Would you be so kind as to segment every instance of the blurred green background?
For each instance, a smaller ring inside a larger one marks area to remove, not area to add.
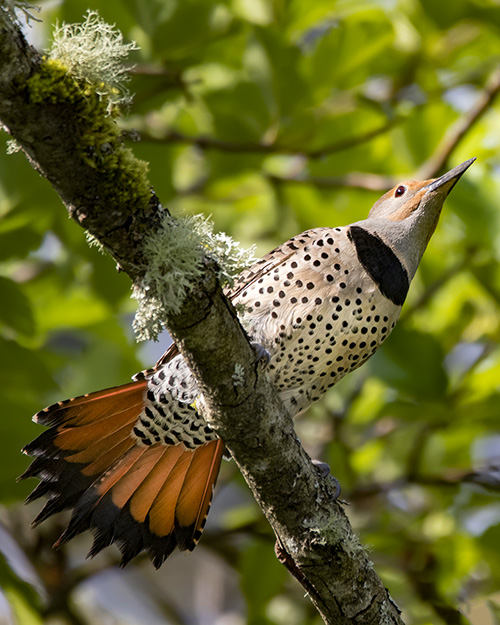
[[[500,3],[496,0],[386,0],[377,2],[350,0],[52,0],[41,3],[40,22],[25,28],[28,38],[40,49],[48,47],[54,22],[80,22],[87,9],[95,9],[141,47],[131,58],[133,103],[120,123],[143,140],[129,143],[137,155],[150,163],[151,182],[162,202],[175,214],[202,212],[245,246],[256,244],[259,255],[306,228],[343,225],[361,219],[393,179],[409,179],[435,154],[449,168],[475,155],[478,159],[452,193],[411,289],[400,323],[374,359],[339,384],[296,425],[309,454],[328,462],[342,486],[350,519],[409,624],[466,623],[458,608],[476,625],[500,624],[500,102],[495,104],[500,56]],[[4,134],[0,151],[0,624],[91,624],[298,625],[320,622],[304,592],[275,560],[272,534],[242,480],[230,463],[225,463],[203,541],[192,555],[174,554],[158,572],[141,557],[125,570],[117,569],[118,553],[112,547],[91,562],[83,559],[92,541],[85,535],[57,553],[49,548],[67,518],[63,515],[33,532],[28,525],[41,504],[21,505],[34,483],[15,483],[29,462],[18,450],[41,432],[29,417],[53,401],[127,381],[131,375],[160,356],[167,343],[136,345],[130,328],[134,310],[128,277],[116,272],[111,259],[88,247],[82,230],[71,220],[50,185],[32,170],[21,153],[6,155]],[[464,131],[460,141],[452,141],[459,124]],[[470,112],[484,104],[473,124]]]

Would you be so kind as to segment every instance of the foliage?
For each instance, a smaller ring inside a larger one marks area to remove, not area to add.
[[[478,625],[487,613],[494,623],[500,602],[499,501],[500,311],[499,108],[493,98],[500,46],[500,9],[494,0],[376,2],[372,0],[211,0],[65,0],[42,3],[41,23],[32,23],[27,35],[41,47],[48,47],[53,22],[81,22],[89,8],[138,43],[130,89],[135,95],[122,127],[131,140],[138,131],[143,141],[130,144],[136,156],[148,162],[156,193],[174,215],[206,213],[219,229],[262,254],[290,236],[310,227],[345,224],[363,218],[391,176],[405,180],[433,157],[449,152],[449,167],[474,156],[479,157],[449,199],[410,292],[400,323],[377,356],[343,381],[296,425],[311,455],[328,461],[341,484],[351,520],[363,543],[371,545],[374,564],[411,623],[460,623],[457,605]],[[70,221],[49,184],[32,170],[22,155],[0,151],[0,360],[2,406],[0,494],[4,505],[0,546],[8,558],[0,563],[0,584],[22,623],[59,617],[69,623],[163,623],[234,622],[303,624],[317,622],[314,609],[273,558],[273,537],[233,466],[227,463],[203,541],[191,557],[176,555],[157,573],[141,560],[126,571],[116,570],[113,550],[83,565],[84,550],[90,543],[85,536],[56,556],[49,548],[59,529],[55,522],[32,532],[27,525],[37,506],[25,510],[20,503],[32,484],[14,482],[28,462],[18,450],[40,432],[29,416],[51,402],[121,382],[159,356],[166,343],[136,347],[130,326],[135,307],[127,277],[116,272],[110,259],[87,245],[81,229]],[[477,118],[468,115],[485,92],[491,94]],[[89,609],[89,597],[99,609]]]

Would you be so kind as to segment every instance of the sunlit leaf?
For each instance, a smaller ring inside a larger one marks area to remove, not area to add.
[[[30,301],[16,282],[7,278],[0,276],[0,322],[13,329],[25,335],[33,335],[35,328],[35,322]]]
[[[18,578],[8,565],[3,555],[0,553],[0,586],[9,603],[14,615],[16,625],[42,625],[44,621],[41,611],[40,599],[32,587]]]

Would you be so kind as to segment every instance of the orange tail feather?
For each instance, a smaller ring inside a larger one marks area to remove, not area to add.
[[[37,476],[41,481],[29,497],[28,502],[47,494],[49,499],[35,520],[35,524],[64,509],[74,508],[69,525],[55,545],[60,545],[89,528],[95,534],[90,556],[116,541],[122,552],[123,565],[144,549],[158,568],[176,546],[183,550],[192,550],[200,538],[208,512],[224,449],[221,440],[214,440],[191,451],[181,445],[169,446],[159,443],[148,447],[141,445],[133,435],[133,430],[144,405],[148,381],[140,379],[132,383],[54,404],[36,415],[35,420],[51,427],[22,451],[36,458],[21,478]]]

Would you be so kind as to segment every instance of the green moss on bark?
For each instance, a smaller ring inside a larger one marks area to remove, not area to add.
[[[146,206],[150,197],[150,184],[148,178],[148,165],[134,156],[131,150],[123,145],[120,130],[116,123],[116,119],[119,115],[119,109],[115,105],[110,112],[108,101],[100,95],[94,85],[76,80],[61,61],[44,58],[36,71],[21,87],[25,96],[32,104],[60,106],[61,112],[71,107],[71,122],[74,129],[73,138],[76,142],[74,147],[78,156],[86,165],[99,170],[103,184],[99,194],[110,210],[114,205],[127,206],[132,210],[137,205]]]

